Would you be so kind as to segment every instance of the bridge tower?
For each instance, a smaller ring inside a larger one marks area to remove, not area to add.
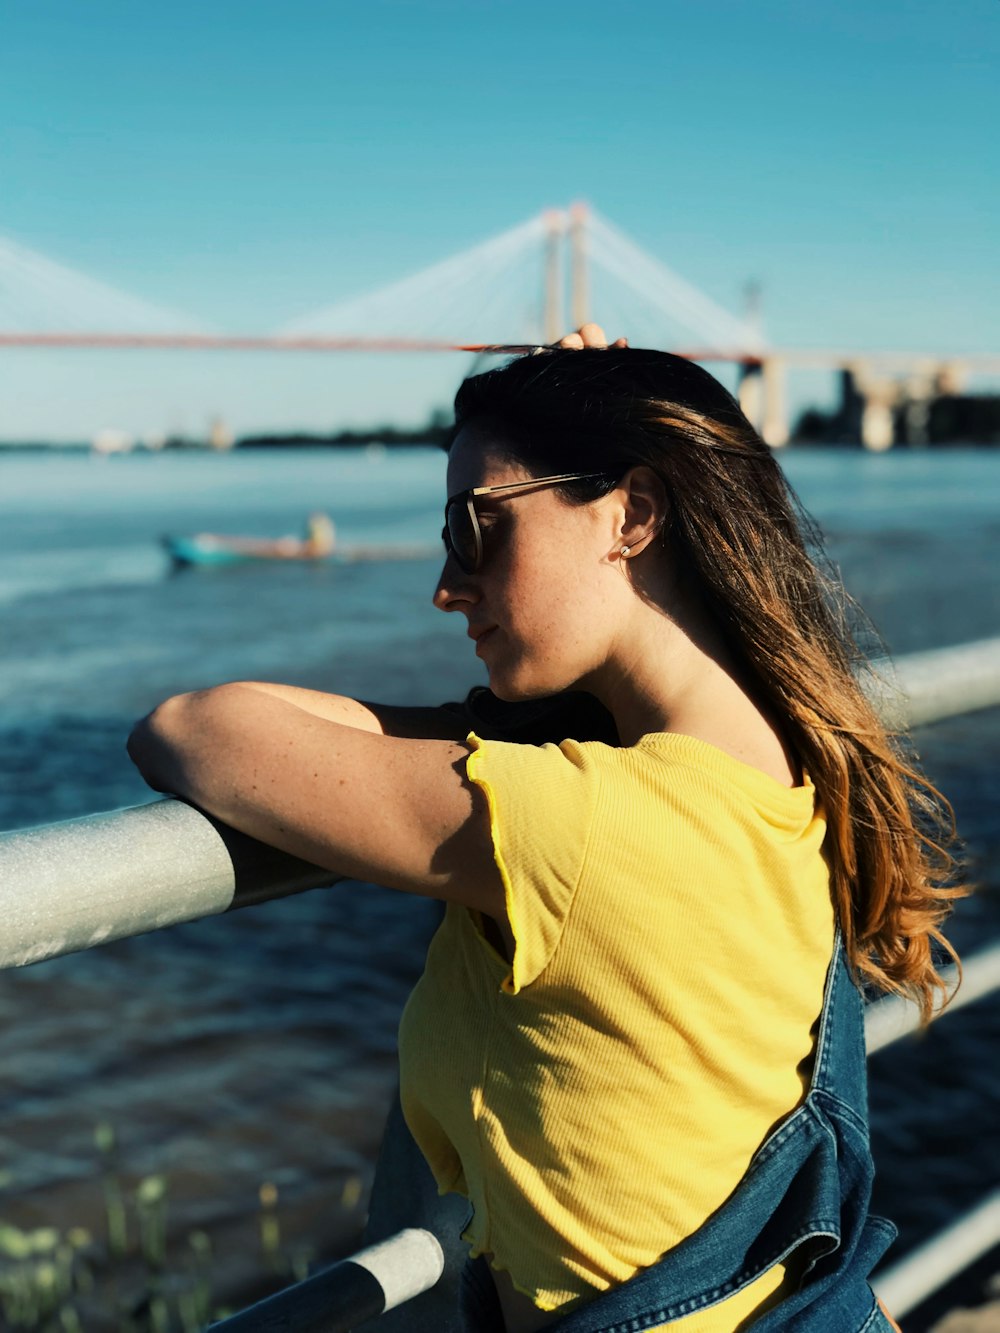
[[[790,436],[787,395],[787,363],[783,357],[771,353],[740,362],[739,380],[737,392],[738,400],[743,413],[768,445],[779,448],[787,444]]]
[[[589,209],[584,202],[576,202],[569,209],[570,274],[570,305],[572,328],[578,328],[590,320],[588,275],[587,228]]]
[[[565,214],[560,210],[550,209],[544,215],[545,230],[544,253],[544,299],[542,329],[543,340],[547,343],[556,342],[565,331],[563,313],[563,237],[565,229]]]
[[[542,336],[547,343],[554,342],[571,329],[578,328],[589,320],[588,245],[587,231],[589,211],[585,203],[574,203],[568,211],[549,209],[544,216],[544,288]],[[570,317],[568,325],[564,315],[565,281],[567,267],[569,284],[568,303]]]

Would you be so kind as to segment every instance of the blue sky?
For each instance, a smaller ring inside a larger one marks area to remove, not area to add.
[[[748,278],[762,282],[767,333],[775,343],[1000,352],[1000,0],[804,3],[647,0],[543,5],[516,0],[370,0],[360,3],[254,0],[138,5],[132,0],[6,0],[0,31],[0,234],[154,303],[186,311],[219,328],[265,332],[287,319],[407,275],[552,206],[582,198],[721,304],[737,310]],[[201,428],[217,412],[241,430],[419,418],[446,398],[465,365],[457,358],[310,357],[19,352],[0,352],[0,436],[84,437],[106,425],[142,431]],[[796,396],[826,388],[808,380]]]

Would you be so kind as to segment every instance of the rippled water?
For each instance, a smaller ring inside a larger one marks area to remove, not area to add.
[[[171,1176],[173,1231],[210,1227],[230,1286],[246,1290],[257,1259],[252,1221],[261,1180],[277,1181],[288,1245],[330,1254],[354,1235],[363,1211],[353,1180],[367,1181],[394,1075],[395,1023],[437,917],[437,906],[368,886],[341,886],[0,976],[0,1052],[4,1113],[0,1126],[0,1169],[11,1173],[0,1215],[25,1224],[99,1222],[92,1135],[96,1120],[114,1121],[131,1177],[162,1170]],[[223,679],[268,677],[396,702],[435,702],[460,696],[482,677],[459,621],[430,607],[435,560],[337,566],[261,565],[172,575],[157,542],[162,533],[214,529],[270,536],[298,530],[310,508],[329,508],[344,542],[434,542],[439,532],[444,458],[428,450],[377,454],[360,451],[173,455],[97,460],[82,456],[0,455],[0,830],[147,800],[122,750],[130,722],[164,695]],[[837,451],[787,455],[788,474],[822,526],[846,581],[896,653],[1000,634],[1000,455],[982,450],[869,456]],[[1000,1178],[997,1003],[987,1000],[941,1025],[924,1042],[879,1057],[872,1065],[873,1130],[879,1167],[878,1204],[904,1227],[903,1249]],[[917,739],[926,769],[952,799],[983,891],[959,909],[952,934],[968,949],[1000,935],[1000,709],[924,728]]]

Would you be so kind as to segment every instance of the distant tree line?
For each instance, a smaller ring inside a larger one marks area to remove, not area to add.
[[[347,428],[326,434],[309,432],[287,432],[243,436],[236,440],[236,448],[317,447],[354,447],[372,444],[380,444],[390,447],[444,445],[453,427],[453,416],[449,409],[435,408],[425,424],[411,428],[387,424],[363,428]]]

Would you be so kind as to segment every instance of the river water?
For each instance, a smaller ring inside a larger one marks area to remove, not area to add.
[[[259,1266],[255,1222],[260,1182],[277,1185],[283,1249],[296,1256],[334,1254],[356,1235],[394,1072],[395,1027],[439,911],[435,905],[367,886],[340,886],[228,916],[196,923],[0,976],[1,1218],[25,1226],[103,1226],[92,1133],[97,1122],[113,1122],[127,1181],[160,1172],[169,1179],[171,1244],[199,1226],[214,1237],[222,1291],[247,1293]],[[343,543],[435,543],[440,532],[444,458],[433,450],[139,455],[101,460],[80,454],[0,454],[0,831],[149,800],[123,751],[130,722],[166,695],[228,678],[270,678],[395,702],[432,703],[459,697],[483,678],[458,617],[443,617],[430,606],[436,558],[352,565],[274,564],[172,574],[157,540],[163,534],[212,529],[266,536],[298,531],[311,508],[331,511]],[[851,590],[895,654],[1000,634],[1000,452],[965,450],[868,455],[832,450],[788,452],[783,462]],[[1000,1180],[997,1003],[986,1000],[940,1025],[925,1041],[877,1058],[871,1066],[873,1133],[879,1173],[877,1205],[902,1227],[899,1254]],[[968,951],[1000,936],[1000,709],[923,728],[916,738],[924,768],[952,800],[980,892],[958,908],[950,933]]]

